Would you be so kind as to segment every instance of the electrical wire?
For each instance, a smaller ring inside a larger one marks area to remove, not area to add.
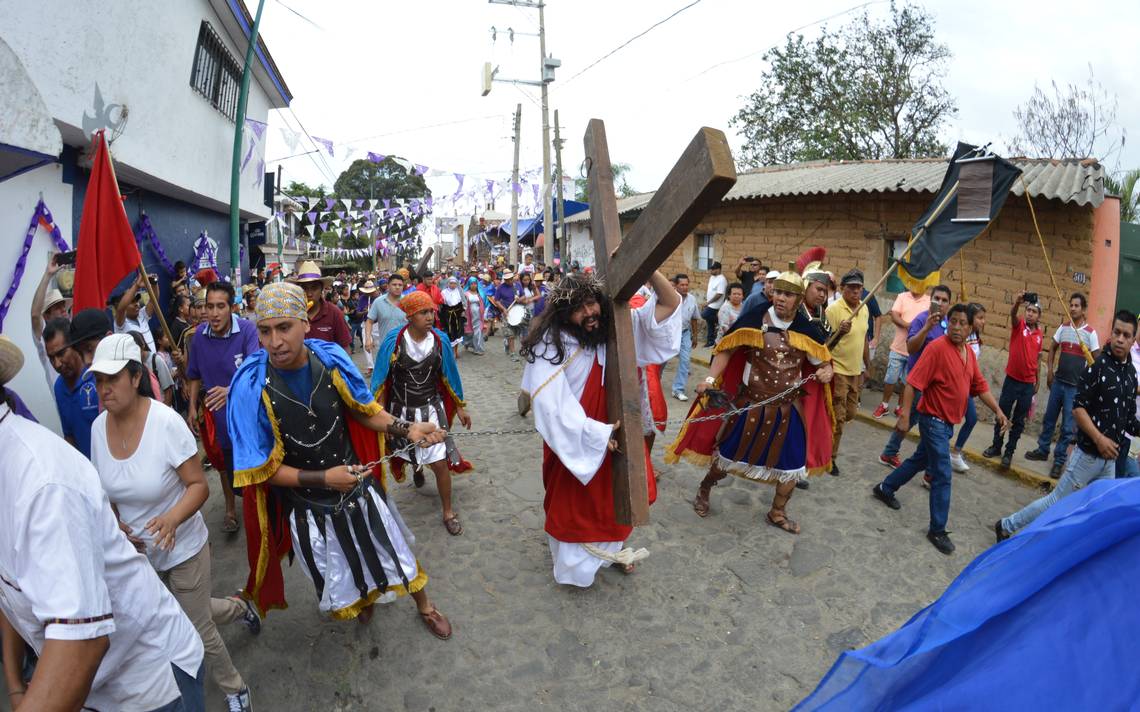
[[[702,0],[693,0],[693,1],[677,10],[621,44],[617,47],[591,63],[561,84],[562,87],[568,84],[595,66],[641,37],[685,11],[702,2]]]
[[[277,3],[296,16],[319,30],[324,31],[324,28],[312,20],[280,0],[275,0]]]

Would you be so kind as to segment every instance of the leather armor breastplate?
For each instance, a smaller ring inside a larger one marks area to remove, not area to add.
[[[392,370],[391,403],[393,412],[398,407],[419,407],[438,399],[437,382],[442,365],[442,357],[439,347],[435,342],[435,336],[431,333],[433,348],[426,358],[417,362],[406,351],[403,335],[397,346],[397,358]]]
[[[786,331],[774,328],[766,315],[764,321],[768,328],[764,333],[765,349],[750,349],[748,355],[750,371],[745,387],[749,398],[754,401],[764,399],[779,393],[790,387],[800,379],[804,356],[803,352],[790,346]]]

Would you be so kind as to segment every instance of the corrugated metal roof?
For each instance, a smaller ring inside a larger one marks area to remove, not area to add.
[[[861,193],[910,192],[937,193],[946,170],[946,159],[899,159],[876,161],[823,161],[765,167],[742,173],[724,200],[737,200],[791,196]],[[1061,160],[1014,158],[1010,161],[1022,169],[1031,197],[1058,200],[1079,205],[1099,206],[1104,198],[1104,169],[1095,159],[1067,159]],[[644,193],[618,200],[619,215],[643,209],[654,193]],[[569,218],[568,223],[589,219],[588,211]],[[1016,181],[1011,191],[1018,196],[1023,194],[1021,181]]]

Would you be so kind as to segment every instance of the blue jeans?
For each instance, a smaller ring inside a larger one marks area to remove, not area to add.
[[[1050,390],[1048,404],[1044,416],[1041,433],[1037,442],[1037,449],[1042,452],[1048,453],[1051,439],[1060,414],[1061,418],[1061,429],[1054,452],[1054,462],[1064,462],[1067,452],[1068,446],[1075,441],[1076,433],[1075,419],[1072,414],[1074,401],[1077,391],[1077,386],[1055,380]]]
[[[919,413],[918,418],[920,438],[916,451],[896,469],[889,474],[881,484],[882,491],[893,494],[920,472],[925,471],[931,476],[929,504],[930,518],[929,532],[944,532],[946,527],[951,499],[951,469],[949,457],[949,444],[953,429],[952,425],[936,417]]]
[[[964,446],[978,421],[975,400],[972,398],[968,398],[964,422],[959,429],[957,437],[955,441],[955,448],[960,451]]]
[[[679,359],[676,374],[672,386],[672,393],[684,392],[686,387],[690,371],[692,344],[692,339],[691,328],[687,327],[682,329],[679,355]]]
[[[1120,447],[1120,451],[1117,459],[1115,463],[1116,478],[1120,479],[1140,477],[1140,465],[1135,458],[1129,456],[1129,441],[1126,440]]]
[[[1022,432],[1034,393],[1034,384],[1021,382],[1008,376],[1004,379],[999,399],[999,406],[1002,411],[1011,421],[1012,425],[1008,435],[1009,439],[1004,452],[1008,455],[1012,455]],[[992,446],[997,450],[1001,451],[1003,438],[999,423],[995,422]]]
[[[1020,510],[1001,520],[1001,524],[1006,532],[1012,534],[1028,525],[1058,500],[1098,479],[1116,477],[1116,461],[1108,460],[1087,453],[1077,446],[1068,459],[1064,473],[1052,492],[1030,503]]]
[[[178,687],[181,694],[179,698],[153,711],[156,712],[206,712],[204,684],[205,667],[203,662],[200,666],[196,676],[192,677],[175,665],[172,666]]]
[[[904,438],[905,434],[895,429],[892,431],[887,444],[882,453],[884,457],[890,457],[897,456]],[[908,421],[912,429],[918,421],[918,417],[917,406],[921,397],[921,392],[916,389],[910,412]]]

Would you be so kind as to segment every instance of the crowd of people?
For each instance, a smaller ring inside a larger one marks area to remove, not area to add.
[[[431,471],[439,494],[441,523],[452,537],[464,534],[451,476],[471,469],[449,433],[455,421],[472,428],[458,363],[465,354],[483,356],[494,337],[502,338],[505,359],[522,363],[520,415],[530,411],[543,443],[544,520],[557,583],[588,587],[603,566],[630,573],[645,553],[625,546],[632,530],[614,515],[612,458],[622,426],[642,429],[650,503],[656,498],[656,478],[648,456],[665,418],[661,367],[677,358],[670,394],[691,404],[687,421],[666,450],[667,462],[684,458],[707,468],[692,504],[699,517],[710,516],[712,487],[729,475],[775,486],[767,523],[792,535],[801,531],[787,509],[793,494],[816,475],[838,476],[845,425],[854,418],[888,317],[895,327],[874,418],[885,418],[897,393],[896,426],[877,459],[892,471],[870,493],[893,510],[902,507],[895,493],[920,472],[930,492],[928,539],[943,554],[955,551],[947,531],[953,473],[969,469],[961,450],[977,422],[977,400],[994,413],[993,442],[983,455],[1009,467],[1042,379],[1049,391],[1042,433],[1026,458],[1049,460],[1054,431],[1059,428],[1050,474],[1059,480],[1051,493],[993,524],[997,542],[1018,532],[1060,498],[1098,478],[1136,476],[1140,436],[1135,313],[1118,312],[1105,349],[1086,319],[1087,298],[1075,292],[1046,352],[1038,297],[1024,292],[1012,299],[1005,380],[996,398],[980,370],[987,309],[979,303],[957,303],[945,284],[901,293],[884,316],[860,269],[829,272],[817,247],[784,272],[744,256],[731,281],[713,261],[703,303],[692,292],[690,275],[655,273],[629,305],[643,404],[642,423],[622,424],[605,399],[606,342],[615,307],[590,267],[498,262],[330,274],[303,258],[286,278],[258,270],[248,285],[235,286],[208,268],[192,274],[179,262],[161,321],[152,278],[141,273],[100,308],[71,313],[70,302],[53,284],[61,266],[52,259],[36,290],[31,316],[39,362],[56,401],[63,440],[39,425],[9,384],[26,355],[0,335],[0,442],[7,476],[0,479],[0,564],[4,673],[15,708],[203,709],[205,674],[211,675],[231,710],[252,710],[249,686],[229,654],[217,626],[237,623],[256,636],[267,612],[286,606],[282,557],[295,555],[324,615],[369,623],[376,605],[409,594],[426,629],[440,640],[452,637],[451,623],[427,594],[428,577],[408,526],[390,495],[381,460],[398,483],[409,465],[417,488]],[[209,469],[218,473],[223,495],[222,533],[245,531],[250,567],[245,587],[231,596],[213,597],[208,529],[202,516]],[[701,340],[713,353],[707,376],[690,390],[691,355]],[[903,438],[917,424],[919,446],[904,462],[899,455]]]

